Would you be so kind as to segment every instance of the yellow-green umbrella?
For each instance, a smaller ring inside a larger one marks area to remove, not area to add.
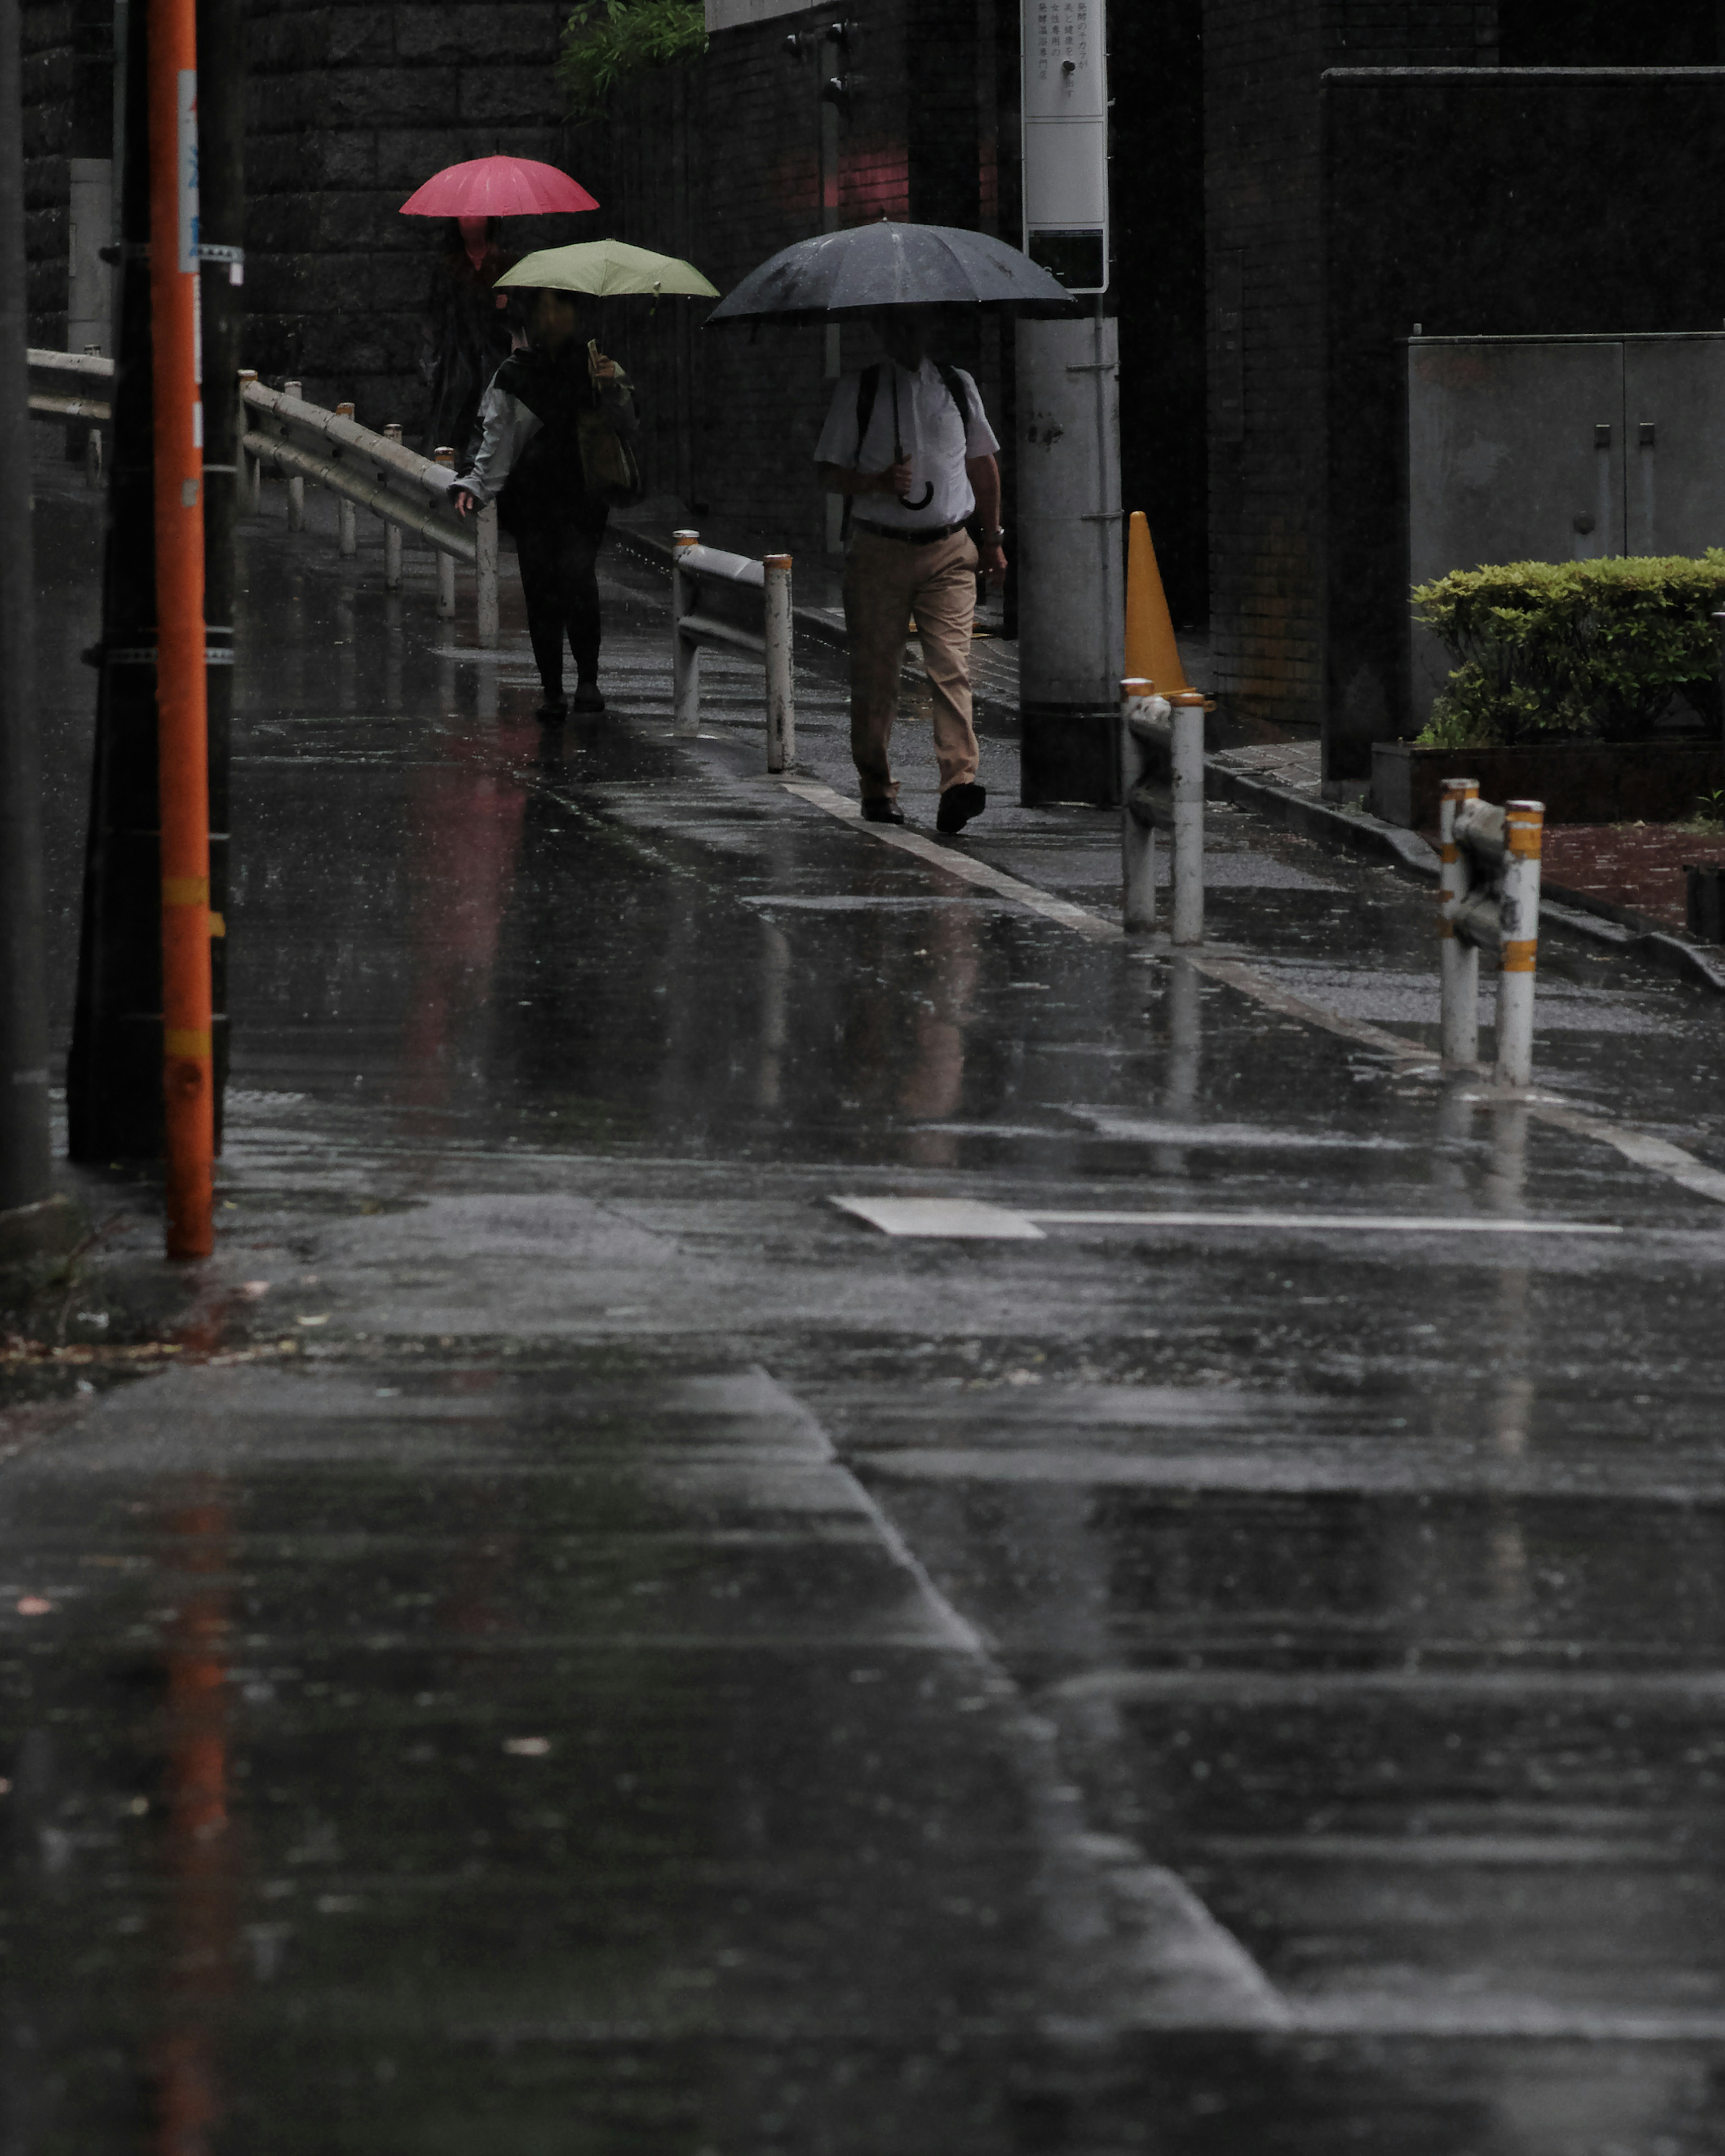
[[[537,251],[523,258],[496,280],[499,287],[547,288],[600,296],[684,295],[717,297],[716,289],[688,263],[610,239]]]

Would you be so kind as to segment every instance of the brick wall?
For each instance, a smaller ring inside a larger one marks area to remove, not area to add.
[[[567,10],[555,0],[487,0],[487,4],[446,4],[446,0],[394,0],[394,4],[312,4],[312,0],[251,0],[247,162],[249,317],[245,361],[268,377],[299,377],[315,402],[353,398],[363,424],[401,420],[413,435],[425,409],[417,367],[419,319],[444,228],[439,221],[401,218],[398,207],[416,186],[444,165],[498,151],[565,164],[564,95],[552,69]],[[516,250],[588,236],[591,218],[509,220],[506,240]]]
[[[1320,80],[1327,66],[1493,65],[1497,8],[1468,0],[1207,0],[1204,19],[1207,250],[1210,302],[1210,551],[1213,649],[1218,688],[1243,717],[1317,728],[1323,704],[1319,619],[1325,432]]]

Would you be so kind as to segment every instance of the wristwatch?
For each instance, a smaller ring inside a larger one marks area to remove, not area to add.
[[[1003,542],[1005,535],[1005,530],[1004,526],[984,531],[980,535],[983,543],[989,545],[999,545]]]

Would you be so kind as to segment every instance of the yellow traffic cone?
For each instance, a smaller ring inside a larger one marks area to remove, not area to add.
[[[1147,519],[1143,512],[1132,512],[1129,526],[1126,620],[1125,675],[1153,681],[1157,693],[1168,696],[1189,688],[1183,667]]]

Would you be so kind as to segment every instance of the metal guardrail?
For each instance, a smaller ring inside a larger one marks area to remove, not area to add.
[[[274,465],[288,478],[290,530],[304,529],[304,487],[308,480],[341,496],[339,551],[349,557],[357,550],[352,507],[364,506],[385,521],[385,588],[397,590],[401,582],[400,533],[410,530],[440,554],[439,613],[448,619],[455,613],[452,563],[457,560],[475,569],[478,643],[482,649],[495,649],[499,641],[495,505],[477,511],[470,525],[457,517],[449,488],[449,467],[406,448],[395,425],[380,434],[357,424],[350,404],[329,411],[301,400],[293,382],[282,392],[269,390],[250,372],[242,372],[238,384],[247,421],[243,438],[246,504],[256,511],[264,463]],[[95,426],[111,423],[114,362],[110,357],[31,348],[28,352],[28,404],[32,414],[51,420],[91,422],[85,473],[94,485],[101,473],[100,438]]]
[[[28,406],[32,413],[46,418],[107,423],[111,419],[112,359],[96,353],[72,353],[30,347],[28,353]]]
[[[289,479],[289,528],[303,529],[304,484],[308,479],[379,516],[385,523],[385,588],[399,588],[401,532],[410,531],[443,555],[475,567],[478,644],[484,649],[496,649],[500,636],[497,587],[497,520],[495,503],[476,511],[470,526],[457,516],[449,488],[449,466],[408,449],[396,424],[380,433],[358,424],[347,405],[332,412],[302,400],[294,382],[279,393],[267,388],[253,376],[241,375],[241,393],[248,424],[243,438],[250,506],[257,508],[263,464],[270,462]],[[454,613],[453,580],[440,573],[439,613]],[[339,544],[343,555],[353,552],[356,542],[351,517],[342,516]]]
[[[680,531],[673,534],[672,617],[675,732],[687,738],[698,735],[700,721],[700,662],[702,646],[711,645],[759,654],[764,661],[767,727],[767,770],[778,774],[795,762],[793,669],[792,556],[773,554],[759,560],[701,545],[697,531]],[[760,593],[757,627],[754,593]]]
[[[85,483],[93,488],[100,485],[103,470],[103,437],[100,429],[110,424],[114,361],[94,351],[74,354],[42,348],[28,348],[28,408],[32,415],[50,420],[88,424],[84,446]]]
[[[1204,941],[1204,721],[1206,698],[1198,690],[1158,696],[1147,680],[1131,679],[1122,683],[1122,839],[1124,928],[1129,932],[1151,932],[1158,925],[1154,875],[1155,833],[1162,829],[1172,839],[1172,942],[1177,946],[1196,946]]]
[[[1452,778],[1443,782],[1440,829],[1441,860],[1440,891],[1441,1053],[1446,1061],[1471,1065],[1478,1060],[1478,952],[1482,947],[1500,954],[1497,1014],[1497,1081],[1507,1088],[1525,1088],[1531,1081],[1544,804],[1524,799],[1498,807],[1481,801],[1477,780]]]

